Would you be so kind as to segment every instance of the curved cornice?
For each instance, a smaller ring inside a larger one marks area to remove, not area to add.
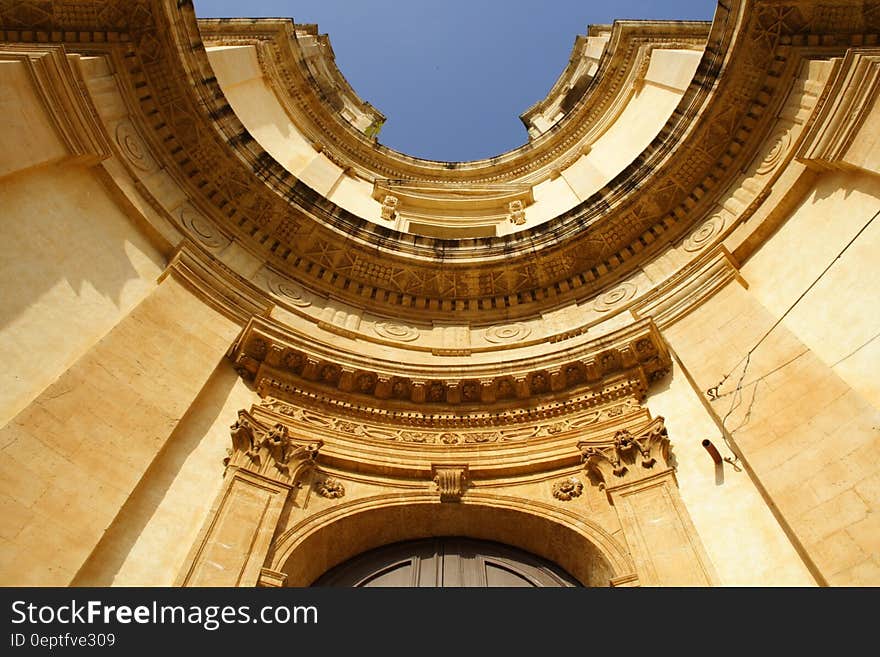
[[[440,240],[404,234],[377,226],[338,207],[291,175],[248,135],[226,101],[210,67],[192,8],[184,2],[140,2],[20,3],[0,11],[5,41],[63,42],[83,53],[111,53],[119,80],[138,112],[132,115],[163,169],[220,229],[269,266],[325,294],[393,316],[414,311],[428,318],[504,316],[510,320],[589,296],[622,277],[704,219],[721,194],[752,159],[770,132],[775,111],[788,91],[802,56],[831,56],[876,37],[880,12],[876,2],[822,2],[812,0],[733,2],[719,6],[697,74],[666,126],[630,166],[582,204],[542,225],[500,238]]]
[[[208,46],[251,45],[256,47],[262,69],[275,88],[279,99],[307,137],[344,168],[349,168],[370,181],[377,178],[404,179],[442,184],[518,182],[540,178],[545,169],[559,169],[573,153],[580,154],[579,146],[590,130],[628,88],[627,82],[645,68],[652,48],[702,48],[711,25],[706,22],[671,21],[618,21],[611,27],[609,42],[601,58],[596,74],[586,79],[587,85],[578,87],[564,118],[543,135],[515,149],[491,158],[462,162],[445,162],[413,157],[380,144],[345,120],[333,105],[315,75],[297,33],[299,26],[289,21],[274,19],[234,20],[201,18],[198,23],[203,38]],[[541,105],[551,103],[564,85],[558,81]],[[565,81],[571,63],[559,80]]]

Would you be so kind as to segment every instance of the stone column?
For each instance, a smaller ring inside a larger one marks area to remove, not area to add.
[[[605,490],[611,504],[615,507],[638,573],[640,584],[644,586],[711,586],[717,582],[717,577],[680,496],[671,461],[670,444],[662,418],[657,418],[636,435],[626,430],[617,431],[611,444],[579,443],[591,482]]]
[[[240,411],[238,421],[231,426],[232,447],[226,460],[226,482],[209,515],[209,519],[192,549],[185,568],[175,584],[179,586],[234,586],[281,585],[283,573],[269,578],[263,566],[281,515],[293,491],[297,490],[302,475],[312,470],[321,443],[298,443],[290,437],[286,428],[280,424],[270,428],[262,427],[246,411]]]

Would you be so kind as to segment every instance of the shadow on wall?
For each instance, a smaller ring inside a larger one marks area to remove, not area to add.
[[[4,177],[0,183],[0,224],[3,233],[0,242],[0,276],[3,300],[0,304],[0,356],[8,366],[0,379],[0,426],[24,408],[39,393],[103,336],[153,289],[166,261],[126,216],[97,175],[101,169],[70,165],[48,165]]]
[[[54,165],[5,177],[0,188],[0,205],[2,209],[3,239],[0,243],[0,271],[6,284],[3,303],[0,307],[0,330],[15,321],[23,312],[63,281],[72,294],[88,302],[90,312],[101,298],[118,310],[134,304],[127,287],[147,275],[151,285],[164,266],[164,257],[133,229],[130,219],[124,215],[94,174],[86,167]],[[90,293],[99,298],[88,299]]]
[[[191,505],[167,504],[159,510],[186,462],[212,431],[239,377],[233,367],[226,361],[222,361],[189,409],[179,422],[160,453],[155,458],[91,554],[72,581],[73,586],[112,586],[131,555],[141,561],[134,566],[140,572],[149,572],[152,579],[148,585],[170,585],[181,564],[166,563],[170,553],[180,553],[183,558],[191,545],[185,533],[200,530],[202,506],[213,502],[216,491],[205,489],[197,499],[189,498]],[[162,533],[160,549],[149,548],[144,559],[132,553],[151,521],[157,517],[157,513],[185,515],[159,519],[158,526],[171,528],[172,535]],[[216,468],[211,474],[218,487],[222,481],[224,449],[229,438],[224,430],[221,445],[216,451]],[[163,571],[168,572],[168,581],[163,581]],[[229,422],[221,417],[223,429]],[[192,514],[200,516],[193,522]],[[177,552],[168,549],[176,545]]]

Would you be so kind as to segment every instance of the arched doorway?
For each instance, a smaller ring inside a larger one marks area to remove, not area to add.
[[[492,542],[523,551],[555,565],[581,585],[589,587],[629,584],[637,581],[634,566],[624,545],[583,514],[546,503],[474,492],[470,493],[466,504],[438,504],[435,495],[419,490],[408,493],[378,496],[335,505],[292,524],[278,533],[274,539],[269,563],[265,566],[266,582],[283,581],[285,586],[304,587],[312,585],[332,569],[372,550],[409,541],[429,540],[435,537],[466,537],[471,540]]]
[[[528,552],[495,542],[458,537],[439,537],[398,543],[369,551],[355,557],[332,569],[320,577],[313,585],[345,587],[573,587],[581,584],[555,564]]]

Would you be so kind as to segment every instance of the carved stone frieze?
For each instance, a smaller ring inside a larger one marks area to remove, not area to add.
[[[282,418],[329,431],[381,441],[397,440],[430,444],[440,443],[441,434],[448,431],[459,432],[463,441],[458,444],[522,441],[581,430],[629,415],[640,410],[639,400],[644,396],[645,382],[638,379],[629,379],[571,396],[562,403],[551,399],[534,407],[506,407],[494,413],[442,411],[432,408],[425,410],[408,408],[398,409],[354,405],[333,395],[317,396],[314,392],[280,383],[268,383],[259,390],[267,398],[261,407]]]
[[[456,372],[463,378],[447,379],[445,364],[438,362],[430,376],[412,377],[396,363],[372,358],[347,359],[325,353],[312,353],[309,347],[271,320],[254,318],[245,329],[231,353],[231,358],[242,373],[268,394],[279,397],[278,391],[310,385],[380,400],[436,405],[510,405],[521,399],[570,393],[592,387],[602,387],[608,379],[626,376],[647,382],[666,374],[672,362],[664,342],[649,320],[644,320],[625,329],[563,352],[563,361],[552,357],[523,360],[522,371],[514,373],[501,360],[490,365],[457,366]],[[413,328],[390,323],[379,323],[373,328],[399,340],[413,338],[419,333]],[[512,338],[527,334],[525,325],[513,325],[502,333]],[[277,358],[270,358],[269,353],[278,354]]]

